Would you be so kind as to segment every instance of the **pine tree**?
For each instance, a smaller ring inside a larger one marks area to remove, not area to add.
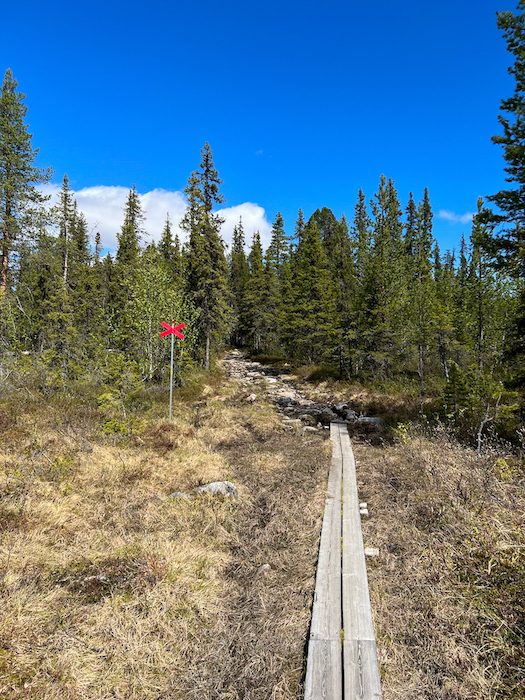
[[[9,277],[17,242],[24,236],[24,214],[29,206],[41,204],[44,200],[34,185],[50,180],[51,172],[36,168],[34,164],[38,151],[31,146],[32,135],[28,131],[24,119],[28,109],[23,103],[25,95],[17,91],[18,83],[13,77],[11,70],[7,69],[4,78],[0,98],[0,242],[1,249],[0,266],[0,295],[4,294],[9,283]]]

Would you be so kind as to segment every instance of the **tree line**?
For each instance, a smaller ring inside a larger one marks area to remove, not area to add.
[[[521,187],[488,197],[500,208],[496,214],[480,199],[468,241],[463,237],[458,250],[441,252],[432,231],[433,214],[428,190],[401,203],[393,181],[382,176],[371,199],[359,190],[352,218],[336,218],[330,208],[317,209],[307,221],[300,209],[291,232],[279,212],[272,225],[271,240],[265,251],[257,230],[246,240],[242,220],[235,226],[229,251],[221,240],[221,181],[208,143],[202,148],[200,166],[189,176],[185,190],[187,209],[180,226],[185,235],[182,244],[168,216],[158,243],[144,242],[144,213],[135,186],[128,193],[116,253],[102,256],[100,236],[91,244],[85,219],[64,176],[56,207],[49,207],[37,188],[52,174],[35,166],[36,155],[25,120],[26,108],[11,70],[6,71],[0,97],[0,367],[5,374],[7,358],[34,352],[57,383],[93,372],[98,368],[133,366],[144,382],[161,380],[169,349],[158,333],[161,320],[185,321],[187,336],[177,356],[180,366],[202,364],[209,369],[211,356],[227,343],[247,348],[256,354],[279,356],[295,363],[322,364],[342,379],[379,384],[391,381],[417,388],[422,413],[427,393],[441,392],[443,414],[456,421],[469,412],[481,415],[499,407],[506,391],[523,389],[525,309],[523,227],[524,211],[522,154],[516,147],[519,123],[501,117],[505,135],[493,139],[506,147],[507,172]],[[515,56],[516,96],[502,103],[502,109],[515,114],[522,99],[521,32],[524,16],[501,12],[498,21]]]

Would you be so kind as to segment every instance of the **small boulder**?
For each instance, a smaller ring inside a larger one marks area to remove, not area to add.
[[[298,402],[292,397],[288,396],[278,398],[277,402],[280,406],[287,407],[294,405],[297,405]]]
[[[309,414],[306,413],[304,414],[299,415],[299,419],[304,423],[311,426],[316,426],[318,421],[316,416]]]
[[[337,415],[330,408],[326,407],[321,412],[319,416],[319,421],[325,425],[337,419]]]
[[[383,426],[383,422],[381,418],[375,417],[361,416],[355,421],[359,424],[366,424],[374,426],[381,427]]]
[[[342,414],[344,419],[350,422],[354,422],[357,418],[357,416],[356,412],[351,409],[345,409]]]
[[[228,498],[238,498],[238,491],[234,484],[229,481],[217,481],[196,488],[194,491],[198,493],[207,493],[214,496],[221,495]]]
[[[251,403],[257,400],[257,395],[252,393],[247,397],[246,397],[245,401]]]

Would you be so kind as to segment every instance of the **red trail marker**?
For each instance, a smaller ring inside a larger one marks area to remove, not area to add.
[[[183,340],[185,336],[179,332],[181,329],[185,328],[185,324],[183,323],[176,326],[171,326],[162,320],[161,324],[166,330],[160,333],[160,337],[164,337],[172,333],[182,340]]]

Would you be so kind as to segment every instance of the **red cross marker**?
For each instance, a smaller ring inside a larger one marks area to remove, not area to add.
[[[183,323],[176,326],[171,326],[167,323],[162,320],[161,324],[166,330],[160,333],[160,337],[164,337],[172,333],[182,340],[183,340],[185,336],[179,332],[181,329],[185,328],[185,324]]]

